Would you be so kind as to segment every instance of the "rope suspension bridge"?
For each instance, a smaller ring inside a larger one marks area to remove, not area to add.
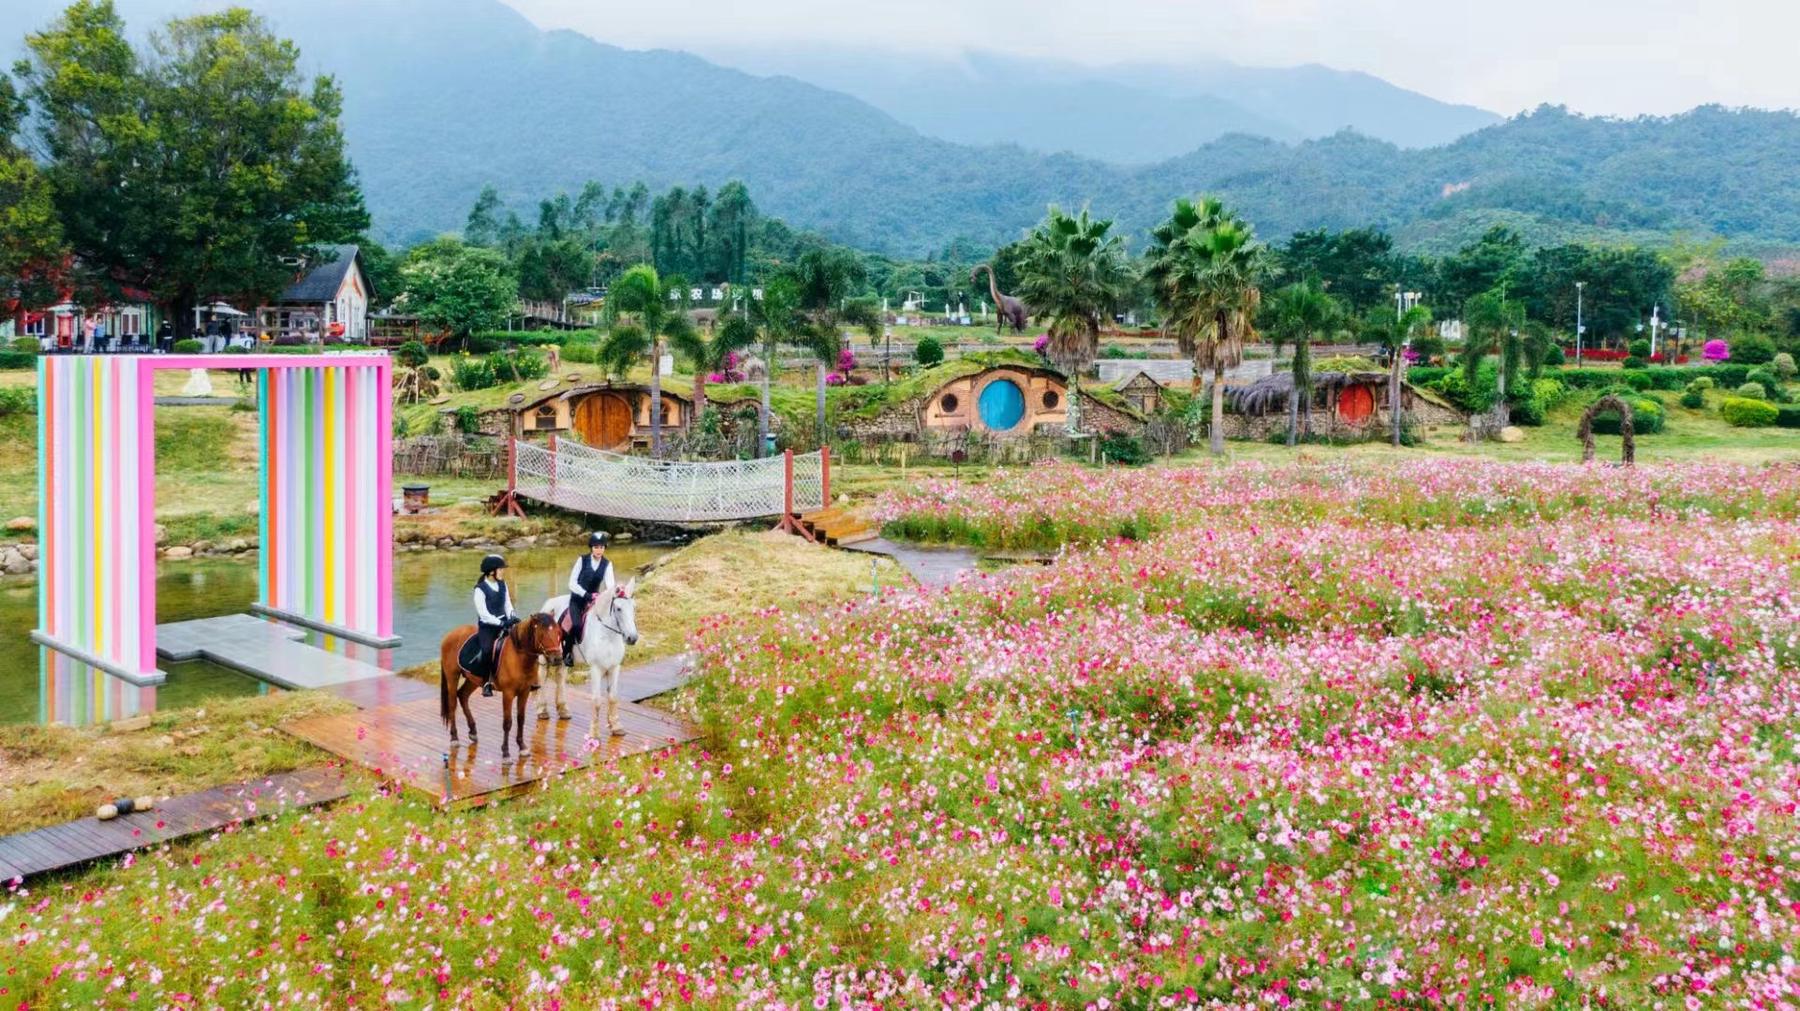
[[[802,513],[824,509],[829,496],[829,451],[752,460],[705,462],[659,460],[607,452],[562,439],[545,445],[514,439],[508,489],[499,506],[517,511],[516,498],[523,497],[571,511],[612,518],[669,523],[707,523],[780,516],[785,527]]]

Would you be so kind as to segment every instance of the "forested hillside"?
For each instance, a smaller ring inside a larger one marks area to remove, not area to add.
[[[624,51],[569,32],[542,32],[497,0],[249,0],[302,48],[304,66],[337,74],[345,94],[344,129],[380,236],[403,242],[458,228],[475,197],[490,183],[509,205],[595,180],[609,186],[644,181],[653,189],[743,180],[765,212],[862,248],[908,255],[938,249],[955,239],[989,246],[1015,239],[1055,201],[1115,216],[1134,242],[1182,193],[1218,192],[1271,238],[1314,227],[1382,226],[1407,247],[1443,252],[1504,223],[1534,241],[1719,235],[1741,246],[1800,246],[1800,119],[1789,113],[1703,109],[1671,119],[1595,121],[1550,108],[1426,150],[1406,150],[1348,132],[1296,145],[1232,134],[1159,164],[1130,169],[1070,155],[1044,155],[1010,146],[969,146],[928,138],[860,100],[790,79],[753,77],[682,53]],[[120,10],[140,33],[171,11],[218,5],[206,0],[121,0]],[[56,16],[53,0],[26,0],[18,31]]]

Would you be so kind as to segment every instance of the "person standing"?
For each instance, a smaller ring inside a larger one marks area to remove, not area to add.
[[[586,614],[596,601],[608,598],[616,589],[611,563],[605,556],[610,537],[605,531],[593,531],[588,538],[588,551],[576,560],[571,570],[568,584],[570,599],[568,613],[570,627],[563,640],[563,666],[572,665],[574,648],[582,639]]]
[[[507,585],[504,580],[507,565],[504,558],[498,555],[487,555],[481,562],[481,574],[473,591],[472,600],[477,617],[479,651],[477,665],[480,669],[472,672],[484,679],[482,693],[484,697],[492,697],[496,666],[494,662],[494,646],[499,637],[518,622]]]
[[[165,318],[161,323],[156,333],[157,346],[160,353],[166,354],[171,352],[175,337],[174,328],[171,321]]]

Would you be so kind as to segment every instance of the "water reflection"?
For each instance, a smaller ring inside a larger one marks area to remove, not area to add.
[[[160,662],[169,679],[158,687],[137,687],[29,640],[28,631],[36,625],[36,583],[21,581],[0,589],[0,723],[59,723],[83,726],[151,712],[193,706],[208,698],[263,694],[275,689],[259,680],[207,661]],[[436,660],[440,637],[451,628],[471,621],[470,593],[482,553],[457,551],[397,555],[394,567],[395,628],[404,641],[397,649],[379,649],[314,632],[305,641],[392,670]],[[164,623],[243,612],[256,597],[257,560],[252,555],[241,559],[206,559],[161,565],[157,582],[159,622]],[[515,607],[527,614],[549,597],[566,592],[567,571],[579,548],[559,547],[508,551]],[[626,544],[609,552],[622,579],[668,549]]]

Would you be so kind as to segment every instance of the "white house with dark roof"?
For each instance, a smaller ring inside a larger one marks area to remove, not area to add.
[[[374,294],[357,245],[328,247],[317,261],[303,266],[301,272],[273,303],[259,309],[259,320],[266,335],[278,340],[284,337],[333,338],[358,343],[367,342],[369,309]]]

